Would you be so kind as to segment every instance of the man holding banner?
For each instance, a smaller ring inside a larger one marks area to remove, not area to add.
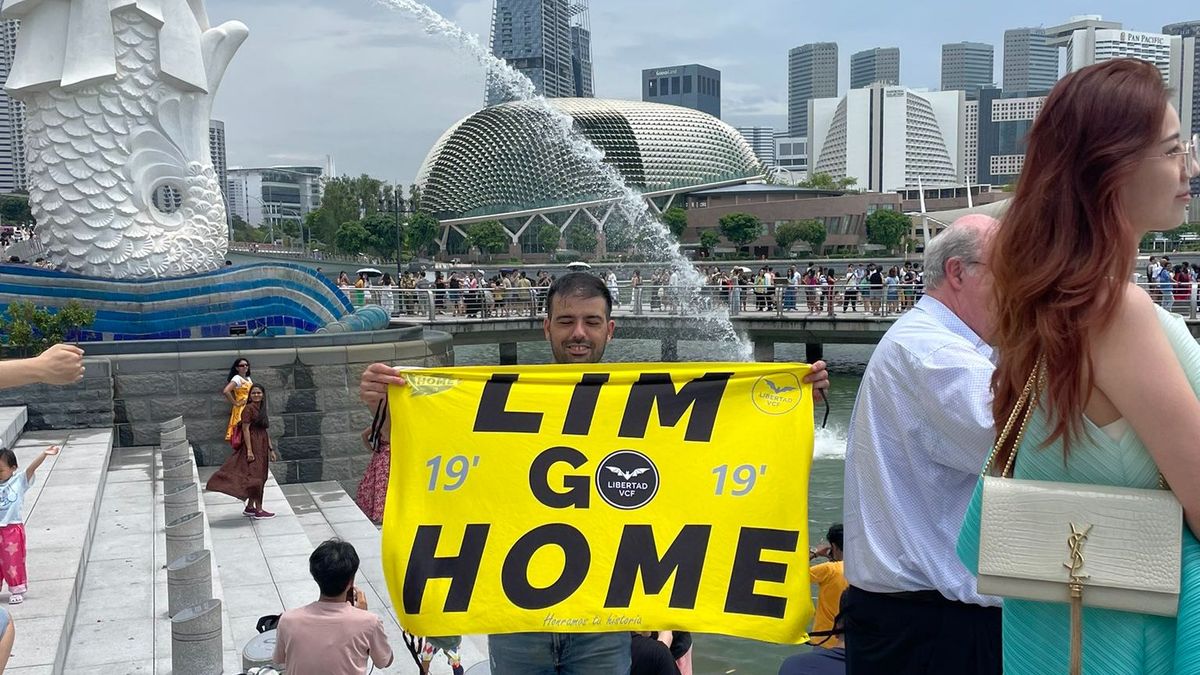
[[[392,472],[384,520],[384,568],[397,612],[406,630],[424,635],[488,632],[493,675],[623,675],[630,667],[630,630],[690,629],[800,642],[812,611],[808,580],[806,503],[795,506],[796,485],[807,485],[812,439],[812,391],[829,387],[825,364],[625,364],[597,367],[615,330],[610,292],[601,279],[586,273],[569,273],[549,287],[544,331],[557,365],[400,371],[382,363],[369,366],[359,387],[363,401],[374,407],[386,400],[394,424]]]

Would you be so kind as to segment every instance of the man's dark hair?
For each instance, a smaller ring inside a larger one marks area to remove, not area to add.
[[[359,558],[353,545],[340,539],[334,538],[325,541],[316,548],[310,556],[309,563],[310,573],[318,585],[322,596],[331,597],[344,593],[353,581],[359,567]]]
[[[552,317],[552,304],[555,297],[559,295],[569,296],[575,295],[585,299],[596,297],[604,297],[606,308],[605,318],[610,318],[612,309],[612,297],[610,292],[602,279],[592,274],[584,272],[569,272],[553,282],[547,291],[545,310],[548,317]]]
[[[844,541],[843,524],[841,523],[836,523],[830,527],[825,538],[830,544],[835,546],[840,550],[844,550],[843,541]]]

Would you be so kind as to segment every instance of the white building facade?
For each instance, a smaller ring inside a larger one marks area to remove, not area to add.
[[[27,188],[26,149],[24,127],[24,105],[11,97],[0,87],[0,193],[9,193]],[[0,21],[0,83],[6,80],[14,60],[19,22],[14,20]]]
[[[1076,29],[1067,47],[1067,71],[1072,71],[1097,63],[1119,58],[1135,58],[1147,61],[1155,65],[1163,75],[1164,81],[1174,86],[1178,81],[1182,44],[1182,37],[1155,33],[1149,33],[1110,28],[1106,29]]]
[[[876,86],[860,89],[853,89],[840,99],[816,99],[810,103],[809,159],[810,173],[826,173],[836,178],[855,177],[857,188],[872,192],[888,192],[921,185],[930,187],[961,185],[965,150],[965,101],[964,91],[925,92],[894,86]]]
[[[226,195],[232,217],[237,216],[253,226],[274,225],[287,220],[303,221],[306,215],[320,206],[325,176],[321,166],[277,166],[262,168],[229,168]]]
[[[745,139],[764,168],[772,168],[777,165],[776,156],[776,150],[775,131],[773,127],[759,126],[736,127],[736,131]]]

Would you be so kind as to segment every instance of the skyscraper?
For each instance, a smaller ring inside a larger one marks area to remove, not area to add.
[[[838,47],[836,43],[828,42],[803,44],[788,51],[788,124],[789,134],[793,136],[803,136],[807,134],[808,120],[808,104],[811,99],[833,97],[837,95],[838,87]]]
[[[592,96],[594,91],[590,41],[591,37],[588,0],[494,0],[491,39],[492,53],[529,78],[533,83],[537,92],[547,97]],[[488,106],[511,99],[509,92],[499,90],[494,83],[488,82],[486,95]]]
[[[214,170],[218,179],[226,209],[226,219],[232,223],[228,193],[228,179],[225,130],[224,123],[219,120],[210,120],[209,127],[210,152]]]
[[[1181,40],[1179,75],[1177,86],[1177,106],[1183,130],[1200,134],[1200,20],[1171,24],[1163,27],[1162,32],[1168,35],[1179,36]],[[1192,223],[1200,219],[1200,198],[1192,200]],[[1195,177],[1191,183],[1193,197],[1200,196],[1200,177]]]
[[[27,189],[26,170],[26,159],[24,137],[24,104],[13,99],[0,87],[0,193],[9,193]],[[14,60],[19,22],[14,20],[0,21],[0,82],[6,81]]]
[[[1057,82],[1059,57],[1058,48],[1048,43],[1046,31],[1041,28],[1016,28],[1005,31],[1003,49],[1003,73],[1002,86],[1004,91],[1020,93],[1048,90]]]
[[[775,133],[773,127],[749,126],[736,128],[737,132],[743,136],[764,168],[769,169],[776,166],[776,150]]]
[[[988,43],[964,42],[942,44],[941,77],[941,90],[960,90],[965,91],[969,100],[977,99],[980,88],[994,84],[994,47]]]
[[[721,78],[720,71],[698,64],[685,65],[646,69],[642,71],[642,101],[676,105],[702,111],[720,119],[721,113],[720,82]]]
[[[878,47],[855,53],[851,56],[850,71],[850,89],[864,88],[873,84],[898,85],[900,81],[900,49],[895,47],[885,48]]]

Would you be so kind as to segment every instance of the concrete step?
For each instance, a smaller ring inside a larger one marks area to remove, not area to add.
[[[96,536],[86,567],[87,572],[65,665],[65,672],[101,675],[115,672],[160,675],[171,674],[171,623],[167,611],[167,591],[165,529],[162,500],[161,466],[156,447],[114,448],[108,471],[97,519]],[[241,672],[227,624],[223,629],[225,672]],[[214,578],[214,597],[221,598],[221,589]],[[206,536],[206,547],[212,543]]]
[[[395,666],[388,672],[419,673],[403,642],[403,633],[389,593],[381,562],[382,538],[380,528],[370,521],[340,484],[334,481],[285,485],[283,491],[314,546],[327,539],[337,537],[353,544],[360,558],[360,571],[355,584],[367,593],[369,611],[381,616],[391,645],[396,654]],[[476,664],[488,662],[487,640],[485,635],[464,635],[460,654],[464,668],[469,669]],[[450,674],[451,670],[443,657],[439,655],[432,663],[431,674]]]
[[[106,488],[107,468],[113,442],[112,429],[86,429],[82,430],[25,432],[19,437],[13,449],[22,468],[50,444],[62,445],[61,454],[46,459],[35,475],[34,483],[25,497],[23,512],[27,538],[27,566],[29,587],[24,604],[8,607],[18,628],[13,653],[5,673],[21,675],[57,675],[64,672],[65,657],[72,639],[83,588],[88,578],[86,564],[90,557],[97,526],[101,497]],[[0,592],[0,603],[7,603],[9,594]]]
[[[23,406],[14,406],[10,407],[0,407],[0,449],[11,448],[23,430],[27,421],[27,408]]]
[[[221,493],[204,491],[202,497],[212,541],[213,559],[217,566],[214,578],[218,577],[225,594],[224,610],[229,620],[233,647],[238,656],[239,669],[227,672],[240,672],[240,655],[246,644],[257,634],[256,623],[260,617],[307,604],[319,598],[318,588],[308,571],[308,559],[313,547],[274,478],[270,475],[264,490],[264,508],[277,514],[272,520],[253,520],[242,515],[244,503]],[[218,467],[201,467],[199,476],[203,485]]]

